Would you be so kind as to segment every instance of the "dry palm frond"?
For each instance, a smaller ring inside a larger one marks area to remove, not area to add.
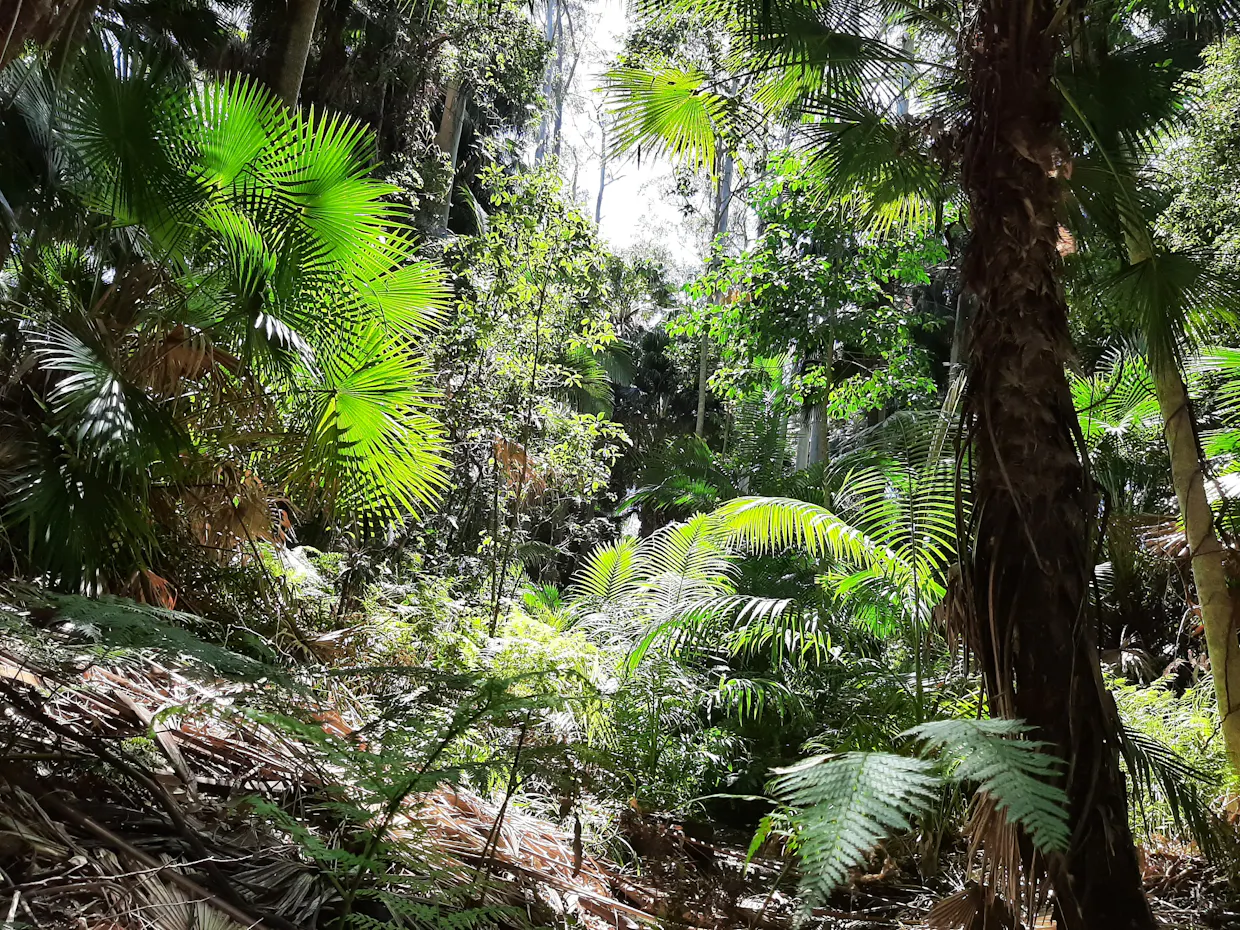
[[[66,752],[76,742],[85,761],[95,747],[138,737],[155,737],[145,755],[128,752],[126,761],[153,773],[176,803],[200,807],[221,789],[305,797],[339,781],[320,744],[242,710],[244,686],[207,679],[191,668],[130,656],[83,668],[71,662],[53,662],[12,640],[0,642],[0,688],[33,698],[29,716],[18,715],[6,742],[14,753]],[[481,887],[488,905],[526,906],[534,901],[592,930],[655,924],[658,918],[645,910],[658,896],[624,877],[618,866],[584,853],[575,837],[547,821],[447,785],[409,797],[387,831],[387,840],[409,854],[394,866],[430,876],[431,886],[458,892]],[[295,851],[270,838],[263,843],[263,861],[248,862],[236,877],[250,888],[263,888],[275,911],[306,927],[335,894]],[[136,875],[91,854],[98,871],[128,883],[125,893],[139,903],[131,910],[142,930],[233,930],[233,924],[205,902],[197,902],[152,874]],[[0,836],[13,835],[49,859],[67,860],[76,850],[72,838],[41,815],[32,797],[29,812],[15,801],[10,787],[0,813]],[[358,753],[369,751],[354,738],[358,725],[340,710],[306,705],[305,716],[335,742],[353,742]],[[17,817],[38,827],[18,826]]]
[[[926,916],[926,925],[934,930],[1018,930],[1021,926],[1020,921],[1006,902],[984,886],[974,884],[938,902]]]
[[[133,910],[133,914],[142,930],[247,930],[222,913],[206,901],[191,898],[186,892],[149,873],[138,875],[134,891],[139,903]],[[172,861],[165,856],[164,863],[172,867]]]

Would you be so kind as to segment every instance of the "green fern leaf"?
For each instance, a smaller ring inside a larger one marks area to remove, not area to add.
[[[1009,822],[1019,824],[1043,853],[1067,849],[1070,837],[1067,810],[1067,798],[1062,788],[1047,781],[1060,774],[1063,760],[1045,751],[1048,743],[1022,738],[1032,729],[1020,721],[1001,719],[933,721],[908,730],[904,735],[921,743],[924,751],[937,751],[950,767],[950,774],[955,780],[973,783],[995,800],[999,809],[1004,811]]]
[[[812,757],[790,767],[775,770],[774,794],[800,811],[795,818],[799,831],[797,840],[803,864],[802,890],[810,904],[822,901],[847,880],[849,869],[861,861],[868,850],[894,831],[910,829],[911,818],[931,804],[941,784],[930,762],[884,753],[859,753]]]

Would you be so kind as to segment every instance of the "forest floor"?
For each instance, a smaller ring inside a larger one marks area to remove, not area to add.
[[[362,854],[355,846],[332,847],[341,830],[316,822],[310,812],[334,791],[330,766],[307,744],[253,718],[229,713],[230,689],[190,669],[150,658],[41,663],[19,642],[0,639],[0,694],[7,711],[0,725],[0,921],[45,930],[227,930],[239,927],[285,930],[333,926]],[[465,790],[446,786],[407,797],[385,830],[402,866],[365,882],[424,902],[429,926],[451,926],[448,911],[485,908],[504,925],[584,927],[596,930],[657,926],[781,930],[798,924],[794,869],[778,848],[748,856],[748,832],[626,809],[614,821],[621,857],[589,854],[579,832],[524,811],[518,797],[498,804]],[[941,878],[927,883],[882,850],[827,907],[814,910],[810,923],[829,928],[948,927],[931,908],[962,887],[961,853],[945,855]],[[1225,903],[1226,882],[1190,850],[1166,846],[1144,853],[1145,885],[1166,928],[1240,928],[1240,916]],[[397,926],[382,894],[368,899],[356,907],[372,926]],[[285,821],[248,805],[256,793],[295,815]],[[339,717],[317,715],[323,728],[340,728]]]

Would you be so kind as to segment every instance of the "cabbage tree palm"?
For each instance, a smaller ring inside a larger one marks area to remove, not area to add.
[[[894,116],[873,74],[917,63],[877,41],[888,6],[863,2],[829,7],[792,1],[737,4],[768,56],[755,62],[785,66],[825,177],[841,195],[860,190],[880,224],[936,201],[949,171],[958,165],[971,233],[962,270],[963,287],[976,296],[964,410],[974,494],[960,623],[983,669],[992,713],[1026,719],[1061,758],[1074,762],[1065,773],[1075,840],[1068,850],[1047,860],[1063,927],[1075,930],[1102,925],[1148,929],[1154,922],[1142,891],[1115,740],[1118,720],[1102,687],[1087,617],[1094,501],[1074,437],[1075,416],[1064,368],[1072,353],[1064,294],[1058,275],[1062,177],[1084,187],[1090,173],[1072,171],[1073,152],[1065,144],[1060,65],[1078,7],[1055,0],[976,0],[946,9],[901,5],[906,23],[939,30],[943,49],[960,48],[962,57],[933,65],[937,112]],[[1145,11],[1105,8],[1093,13],[1144,16]],[[928,182],[937,196],[925,197]]]
[[[2,400],[4,443],[13,463],[3,490],[5,530],[22,544],[22,566],[68,586],[121,588],[156,567],[160,537],[187,538],[223,556],[283,537],[291,517],[322,517],[332,528],[366,534],[380,531],[434,498],[443,478],[442,431],[433,418],[428,368],[418,348],[444,305],[439,271],[417,259],[388,186],[370,179],[374,142],[359,125],[332,116],[290,114],[264,88],[248,80],[186,84],[165,60],[99,42],[78,61],[61,84],[36,61],[16,63],[4,73],[10,145],[0,157],[0,179],[16,225],[3,301],[21,324],[3,359],[11,387]]]
[[[715,514],[733,540],[749,551],[772,554],[792,549],[802,551],[817,563],[819,576],[837,609],[849,611],[877,630],[900,629],[912,654],[914,671],[913,694],[917,720],[925,719],[924,645],[930,626],[931,611],[943,599],[948,568],[956,559],[956,524],[958,508],[954,458],[945,446],[949,414],[936,416],[930,430],[914,413],[897,414],[858,439],[859,449],[840,458],[826,478],[821,502],[777,497],[740,497],[723,505]]]

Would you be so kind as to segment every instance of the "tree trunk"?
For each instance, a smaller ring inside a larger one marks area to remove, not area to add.
[[[346,32],[353,9],[353,0],[320,0],[319,19],[322,25],[322,42],[314,70],[303,75],[300,95],[313,100],[316,105],[330,105],[335,103],[339,90],[347,79],[346,71],[349,59],[348,49],[346,43]]]
[[[280,41],[276,51],[279,56],[273,87],[276,93],[290,109],[296,107],[319,9],[320,0],[288,0],[286,16],[279,33]]]
[[[1092,517],[1097,507],[1074,441],[1075,415],[1063,367],[1071,352],[1065,298],[1056,277],[1058,183],[1050,174],[1058,159],[1059,111],[1051,79],[1057,47],[1053,37],[1057,0],[981,0],[975,29],[970,38],[970,122],[966,133],[963,171],[974,226],[964,261],[964,284],[979,298],[970,347],[970,378],[966,406],[974,448],[975,501],[971,559],[965,564],[973,605],[969,635],[986,677],[991,713],[1023,718],[1063,761],[1073,839],[1068,851],[1048,857],[1047,868],[1056,894],[1061,930],[1153,930],[1154,921],[1146,899],[1128,821],[1126,791],[1118,760],[1115,707],[1103,686],[1088,612]]]
[[[713,216],[711,248],[720,236],[726,236],[729,228],[732,189],[733,159],[730,153],[723,155]],[[704,332],[700,341],[699,356],[698,400],[695,434],[699,437],[704,437],[706,409],[708,396],[708,363],[709,343],[708,334]]]
[[[459,148],[468,94],[463,88],[459,77],[453,77],[445,93],[444,111],[436,137],[436,145],[448,156],[449,166],[449,174],[440,215],[440,226],[446,230],[448,225],[455,179],[459,158]]]
[[[607,178],[608,153],[607,149],[606,128],[600,117],[600,149],[599,182],[598,191],[596,199],[594,218],[597,226],[601,223],[602,207]]]
[[[1240,644],[1237,639],[1237,619],[1240,615],[1240,607],[1230,583],[1227,551],[1218,538],[1214,525],[1214,517],[1207,498],[1196,425],[1185,384],[1174,358],[1159,362],[1151,358],[1151,370],[1162,416],[1173,481],[1190,551],[1193,578],[1197,593],[1218,703],[1222,734],[1228,757],[1235,771],[1240,772]]]
[[[544,35],[550,52],[543,84],[543,96],[549,107],[553,98],[555,68],[557,64],[552,57],[557,51],[557,35],[560,22],[559,9],[559,0],[547,0],[545,31]],[[551,140],[552,122],[550,109],[545,109],[541,118],[535,154],[535,163],[540,164],[547,156]]]
[[[964,364],[969,354],[969,335],[976,310],[976,296],[966,289],[962,289],[957,299],[957,304],[950,355],[950,370],[953,377]]]

